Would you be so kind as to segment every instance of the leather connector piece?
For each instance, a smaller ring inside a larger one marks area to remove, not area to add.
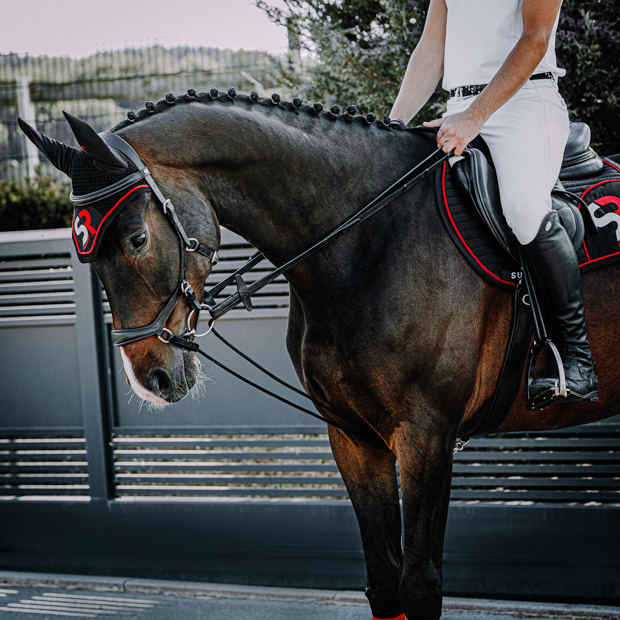
[[[175,345],[187,350],[194,352],[199,351],[200,347],[198,343],[193,342],[187,339],[174,335],[169,338],[168,342]]]
[[[239,296],[241,301],[245,307],[247,311],[252,311],[253,308],[250,294],[247,286],[245,282],[241,276],[237,274],[235,278],[236,283]]]

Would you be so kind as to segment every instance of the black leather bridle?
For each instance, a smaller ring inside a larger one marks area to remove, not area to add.
[[[70,198],[72,203],[77,207],[94,203],[132,186],[142,180],[146,181],[151,190],[161,204],[164,212],[178,236],[181,254],[179,279],[176,290],[154,321],[147,325],[134,328],[112,330],[111,335],[115,345],[121,347],[154,336],[167,343],[180,344],[177,340],[183,341],[185,349],[193,343],[184,337],[194,334],[190,324],[193,313],[198,314],[201,309],[201,304],[186,277],[187,265],[187,252],[196,252],[210,260],[213,266],[218,262],[218,252],[209,248],[194,238],[189,237],[179,219],[171,200],[165,198],[151,175],[150,171],[132,147],[125,140],[114,134],[105,132],[100,134],[105,143],[123,153],[138,168],[136,172],[107,187],[85,195],[75,196],[72,191]],[[187,328],[181,336],[176,336],[164,326],[175,308],[182,295],[186,298],[190,309]]]

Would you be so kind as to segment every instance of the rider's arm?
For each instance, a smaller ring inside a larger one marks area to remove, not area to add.
[[[472,105],[473,113],[486,120],[496,110],[521,88],[533,73],[547,51],[554,24],[559,11],[562,0],[524,0],[522,9],[523,17],[523,34],[498,72],[483,92]]]
[[[532,74],[546,53],[553,27],[563,0],[523,0],[523,34],[497,73],[486,88],[464,112],[424,124],[428,126],[440,126],[438,134],[438,142],[446,153],[455,147],[457,156],[467,144],[477,135],[488,118],[523,86]]]
[[[428,100],[434,91],[441,77],[443,70],[447,9],[445,0],[431,0],[422,36],[411,57],[398,95],[389,116],[408,123]]]

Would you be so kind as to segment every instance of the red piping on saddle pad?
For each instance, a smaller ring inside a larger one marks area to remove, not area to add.
[[[403,613],[397,617],[388,619],[380,619],[373,616],[372,620],[406,620],[405,614]]]
[[[452,217],[447,199],[445,182],[447,162],[443,165],[442,176],[442,190],[445,207],[450,221],[460,240],[469,253],[480,267],[487,273],[500,282],[514,286],[516,286],[516,282],[506,281],[497,276],[488,269],[486,267],[471,250],[465,241],[457,227]],[[400,620],[399,616],[396,620]]]
[[[586,265],[609,258],[616,255],[620,254],[620,251],[601,257],[595,259],[591,259],[588,250],[587,250],[585,238],[582,243],[588,260],[583,263],[579,265],[580,268]],[[585,190],[583,192],[580,197],[583,200],[588,192],[589,192],[596,187],[603,185],[607,183],[616,182],[617,184],[618,180],[616,179],[608,179],[590,186]],[[620,173],[620,169],[610,162],[606,160],[603,160],[603,163],[610,166],[612,168],[617,172]],[[579,205],[579,209],[581,209],[581,205]]]
[[[148,185],[143,184],[132,188],[121,198],[117,202],[107,213],[99,224],[93,241],[91,245],[91,249],[87,251],[82,251],[77,241],[75,230],[72,221],[72,232],[74,239],[76,249],[78,253],[84,255],[92,253],[96,245],[98,235],[101,230],[103,224],[108,217],[113,213],[117,206],[123,202],[127,197],[135,191],[142,188],[149,188]],[[90,229],[90,220],[87,225]]]

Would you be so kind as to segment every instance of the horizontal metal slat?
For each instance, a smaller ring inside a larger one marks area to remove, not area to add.
[[[6,452],[0,449],[0,466],[5,462],[18,461],[26,462],[55,460],[56,461],[74,461],[78,460],[83,461],[86,459],[86,450],[65,451],[61,450],[56,451],[52,450],[29,451],[25,450],[21,450],[13,452]]]
[[[53,474],[74,473],[86,472],[87,465],[87,461],[79,461],[71,463],[59,461],[57,462],[44,462],[38,463],[24,462],[0,463],[0,474],[15,473],[24,473],[43,474],[51,471]]]
[[[620,436],[620,421],[614,422],[617,416],[597,422],[575,427],[570,427],[548,431],[541,431],[534,433],[528,432],[510,433],[509,437],[516,438],[526,437],[533,439],[540,436],[553,438],[560,437],[565,437],[576,438],[592,436]],[[484,439],[495,439],[500,436],[491,435]],[[471,445],[473,445],[480,440],[472,440]]]
[[[37,437],[0,437],[0,450],[15,449],[23,450],[28,449],[77,449],[85,447],[85,438],[50,437],[41,438]]]
[[[288,446],[325,448],[329,448],[329,441],[325,438],[301,438],[297,439],[285,438],[280,439],[262,438],[222,438],[217,437],[190,437],[184,438],[174,437],[160,438],[146,437],[142,438],[126,437],[114,437],[113,442],[114,447],[133,448],[187,448],[192,446],[201,447],[222,447],[231,448],[254,447],[284,447]]]
[[[345,489],[317,489],[300,487],[290,488],[276,488],[268,487],[260,488],[204,486],[170,486],[172,487],[149,485],[117,485],[117,492],[121,495],[133,494],[148,495],[184,495],[239,496],[277,496],[288,497],[292,496],[349,497]]]
[[[257,474],[252,476],[233,474],[165,474],[139,474],[117,473],[116,477],[118,484],[158,484],[175,485],[179,484],[208,485],[253,484],[276,485],[286,484],[293,485],[317,484],[328,485],[344,485],[341,476],[313,476],[309,475],[289,476],[282,476],[278,475],[268,476]],[[0,478],[0,484],[4,479]]]
[[[491,451],[483,452],[465,451],[457,453],[454,458],[455,462],[461,463],[466,462],[491,462],[495,461],[500,462],[531,462],[586,463],[595,462],[620,463],[620,453],[616,452],[602,452],[590,451],[586,452],[576,451],[558,451],[549,452],[532,452],[528,451],[516,452],[507,452]]]
[[[4,486],[0,485],[0,495],[41,495],[45,494],[52,495],[83,495],[89,491],[88,485],[36,485]]]
[[[73,275],[73,271],[71,267],[65,267],[56,269],[36,269],[25,271],[0,271],[0,282],[22,282],[33,281],[56,280],[65,280],[72,279]]]
[[[546,478],[467,478],[453,477],[452,482],[452,487],[457,488],[470,489],[475,487],[483,489],[498,487],[504,487],[524,489],[536,489],[553,487],[554,490],[580,490],[585,488],[598,490],[602,489],[611,490],[618,489],[620,492],[620,479],[616,478],[593,479],[571,478],[554,479]]]
[[[63,254],[59,255],[47,254],[48,255],[29,257],[13,257],[0,259],[0,271],[13,270],[27,270],[47,268],[47,269],[71,267],[71,259],[69,254]]]
[[[46,316],[62,314],[75,314],[76,303],[60,303],[56,304],[45,304],[29,306],[20,305],[0,307],[0,316],[6,317],[13,316],[37,316],[46,315]]]
[[[88,484],[88,475],[85,473],[56,473],[52,474],[36,474],[0,475],[0,486],[13,485],[61,485]]]
[[[0,284],[0,299],[5,295],[21,294],[28,295],[34,295],[49,292],[73,292],[73,279],[65,280],[40,281],[24,282],[16,282]]]
[[[504,476],[550,477],[555,476],[561,477],[574,476],[618,476],[620,472],[617,465],[590,465],[560,464],[551,463],[530,465],[526,464],[498,463],[496,464],[482,464],[478,465],[456,464],[453,469],[453,474],[460,477],[485,475]]]
[[[238,472],[305,472],[309,471],[324,472],[338,472],[335,462],[329,463],[296,464],[290,463],[254,463],[244,462],[240,463],[204,461],[200,462],[182,461],[184,462],[152,461],[146,462],[138,460],[134,462],[128,461],[116,462],[116,472],[158,472],[165,471],[176,472],[189,471],[193,473],[198,472],[213,472],[217,471]]]
[[[604,491],[583,492],[573,491],[537,491],[533,490],[523,491],[506,490],[500,491],[486,491],[476,490],[474,491],[458,490],[451,491],[450,500],[457,500],[499,501],[503,502],[512,501],[576,503],[598,502],[611,503],[620,503],[620,493],[616,493]]]
[[[213,460],[276,460],[308,459],[313,460],[334,460],[331,451],[315,451],[311,449],[305,449],[308,451],[293,449],[289,451],[265,451],[261,449],[243,451],[223,450],[215,448],[213,450],[195,449],[197,450],[174,449],[170,450],[162,449],[133,450],[129,449],[115,449],[115,456],[120,456],[124,458],[133,457],[143,460],[148,459],[160,459],[172,458],[177,459],[190,458],[194,460],[198,458]]]
[[[557,438],[548,436],[535,438],[512,438],[508,437],[495,439],[481,439],[467,447],[467,452],[474,452],[492,450],[514,450],[533,451],[560,450],[573,450],[577,449],[581,451],[590,449],[597,450],[615,450],[620,452],[620,437],[606,437],[602,438],[588,437],[574,438],[570,437]]]
[[[68,303],[74,304],[75,295],[73,291],[51,292],[45,292],[4,295],[0,290],[0,306],[25,305],[45,304]]]

